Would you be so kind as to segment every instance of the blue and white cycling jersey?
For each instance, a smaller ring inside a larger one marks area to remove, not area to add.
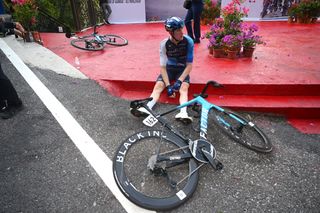
[[[173,43],[169,38],[163,40],[160,44],[160,66],[167,66],[186,67],[187,62],[188,63],[192,63],[193,61],[193,49],[194,45],[193,41],[189,36],[185,35],[184,34],[182,42],[181,40],[178,44]]]

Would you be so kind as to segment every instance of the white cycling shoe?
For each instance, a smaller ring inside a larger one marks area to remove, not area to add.
[[[188,116],[187,112],[182,112],[178,113],[175,117],[176,120],[180,121],[185,124],[189,124],[192,123],[193,120],[192,117]]]

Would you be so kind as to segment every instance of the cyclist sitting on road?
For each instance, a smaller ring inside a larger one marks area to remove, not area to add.
[[[174,98],[179,90],[180,96],[179,100],[180,104],[182,104],[188,101],[188,91],[190,80],[189,75],[192,69],[193,55],[193,50],[194,44],[192,39],[188,36],[183,34],[184,23],[182,19],[178,17],[171,17],[166,20],[164,24],[167,32],[169,32],[170,37],[163,40],[160,44],[160,63],[161,71],[156,81],[156,83],[150,96],[154,99],[147,104],[150,109],[155,105],[159,98],[162,91],[166,88],[167,94],[170,97]],[[175,117],[177,120],[181,120],[185,123],[192,122],[192,118],[188,116],[187,109],[185,106]],[[142,107],[138,109],[131,109],[131,113],[136,116],[146,116],[150,113]],[[174,82],[174,84],[170,83]]]

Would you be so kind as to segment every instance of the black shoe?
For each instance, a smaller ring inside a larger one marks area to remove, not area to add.
[[[110,25],[111,24],[108,20],[104,20],[104,22],[106,25]]]
[[[12,117],[23,109],[23,104],[19,104],[21,105],[13,106],[4,106],[4,107],[0,109],[0,117],[3,119],[8,119]]]
[[[12,110],[12,109],[7,106],[5,106],[1,108],[0,111],[0,117],[3,119],[8,119],[12,117],[13,115],[14,117],[14,114]]]

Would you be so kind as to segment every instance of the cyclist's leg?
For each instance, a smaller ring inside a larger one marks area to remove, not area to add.
[[[159,99],[161,94],[165,87],[165,85],[163,81],[161,80],[157,80],[152,92],[150,96],[151,97],[154,99],[152,100],[155,104]],[[150,106],[148,105],[151,109],[154,105],[154,104]]]
[[[160,74],[157,79],[152,93],[150,97],[152,97],[155,102],[157,102],[163,90],[166,88],[165,83],[163,79],[163,76]],[[167,75],[169,82],[175,80],[175,75],[171,72],[169,67],[167,65],[166,69]],[[148,105],[151,109],[153,106],[153,104],[151,107]]]
[[[162,79],[161,75],[160,75],[157,80],[152,92],[150,96],[151,97],[154,99],[150,101],[147,104],[147,106],[151,109],[152,109],[154,105],[155,105],[159,98],[161,94],[161,93],[165,87],[164,83],[162,80],[158,80],[161,78]],[[130,109],[130,111],[134,116],[141,117],[145,117],[149,115],[150,113],[144,108],[142,107],[138,109]]]
[[[185,82],[182,82],[179,92],[180,94],[179,103],[182,104],[187,102],[188,100],[188,95],[189,83]]]
[[[188,100],[188,91],[190,83],[190,79],[189,74],[182,83],[179,91],[180,95],[179,102],[181,104],[186,103]],[[188,116],[187,109],[186,107],[183,108],[181,108],[180,113],[176,115],[176,119],[181,121],[185,123],[189,123],[192,122],[192,118]]]

